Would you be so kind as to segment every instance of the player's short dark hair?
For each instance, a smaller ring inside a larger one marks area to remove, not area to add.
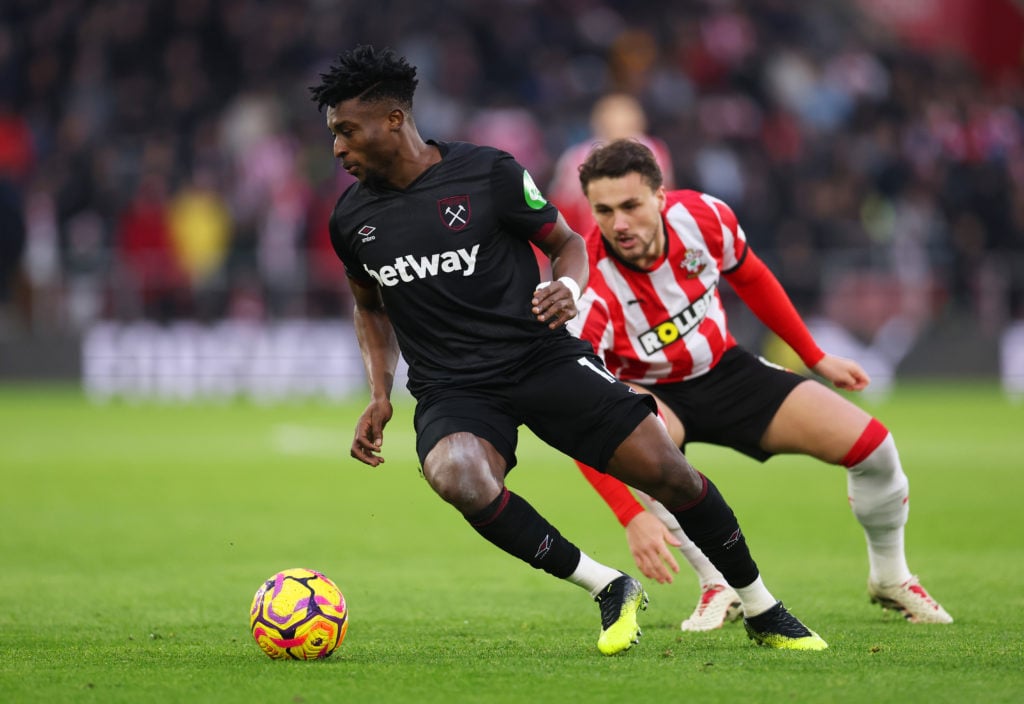
[[[341,53],[325,73],[320,74],[321,84],[309,87],[313,99],[320,111],[324,106],[332,107],[341,102],[355,98],[365,101],[393,100],[405,110],[411,110],[414,92],[418,84],[416,77],[417,69],[389,48],[377,51],[372,45],[361,45]]]
[[[632,173],[638,173],[654,191],[663,185],[663,175],[655,157],[649,148],[634,139],[619,139],[605,145],[599,146],[593,149],[579,168],[579,176],[582,189],[586,192],[590,182],[600,178],[620,178]]]

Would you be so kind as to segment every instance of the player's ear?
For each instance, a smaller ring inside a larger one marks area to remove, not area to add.
[[[659,210],[663,210],[666,202],[666,191],[664,185],[661,185],[655,192],[655,196],[658,202],[659,206]]]
[[[402,110],[395,107],[388,115],[388,123],[390,131],[397,131],[401,129],[406,120],[406,113]]]

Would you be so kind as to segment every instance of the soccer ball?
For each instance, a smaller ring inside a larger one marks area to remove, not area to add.
[[[296,568],[282,571],[265,581],[257,591],[252,601],[250,617],[251,632],[257,644],[270,657],[276,659],[315,659],[327,657],[341,645],[348,627],[348,615],[344,596],[337,586],[323,574],[309,569]]]

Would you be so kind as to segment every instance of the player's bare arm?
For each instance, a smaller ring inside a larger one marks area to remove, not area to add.
[[[585,289],[589,276],[588,256],[583,238],[570,228],[560,214],[555,225],[547,237],[535,244],[551,259],[553,281],[548,285],[543,284],[535,291],[531,303],[533,312],[539,321],[548,323],[548,328],[555,329],[563,325],[576,316],[578,312],[576,305],[580,292]],[[576,289],[572,288],[574,282]]]
[[[350,280],[350,284],[355,302],[354,325],[370,388],[370,402],[358,420],[350,453],[353,458],[374,467],[385,461],[379,454],[382,447],[384,426],[389,422],[393,414],[393,409],[390,399],[399,353],[397,342],[392,325],[384,307],[378,287],[367,287]]]

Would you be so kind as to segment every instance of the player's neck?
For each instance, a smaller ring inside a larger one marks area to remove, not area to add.
[[[394,166],[387,178],[388,184],[395,189],[404,190],[428,169],[443,159],[440,151],[436,146],[428,144],[416,133],[410,137],[402,147],[395,161]]]

